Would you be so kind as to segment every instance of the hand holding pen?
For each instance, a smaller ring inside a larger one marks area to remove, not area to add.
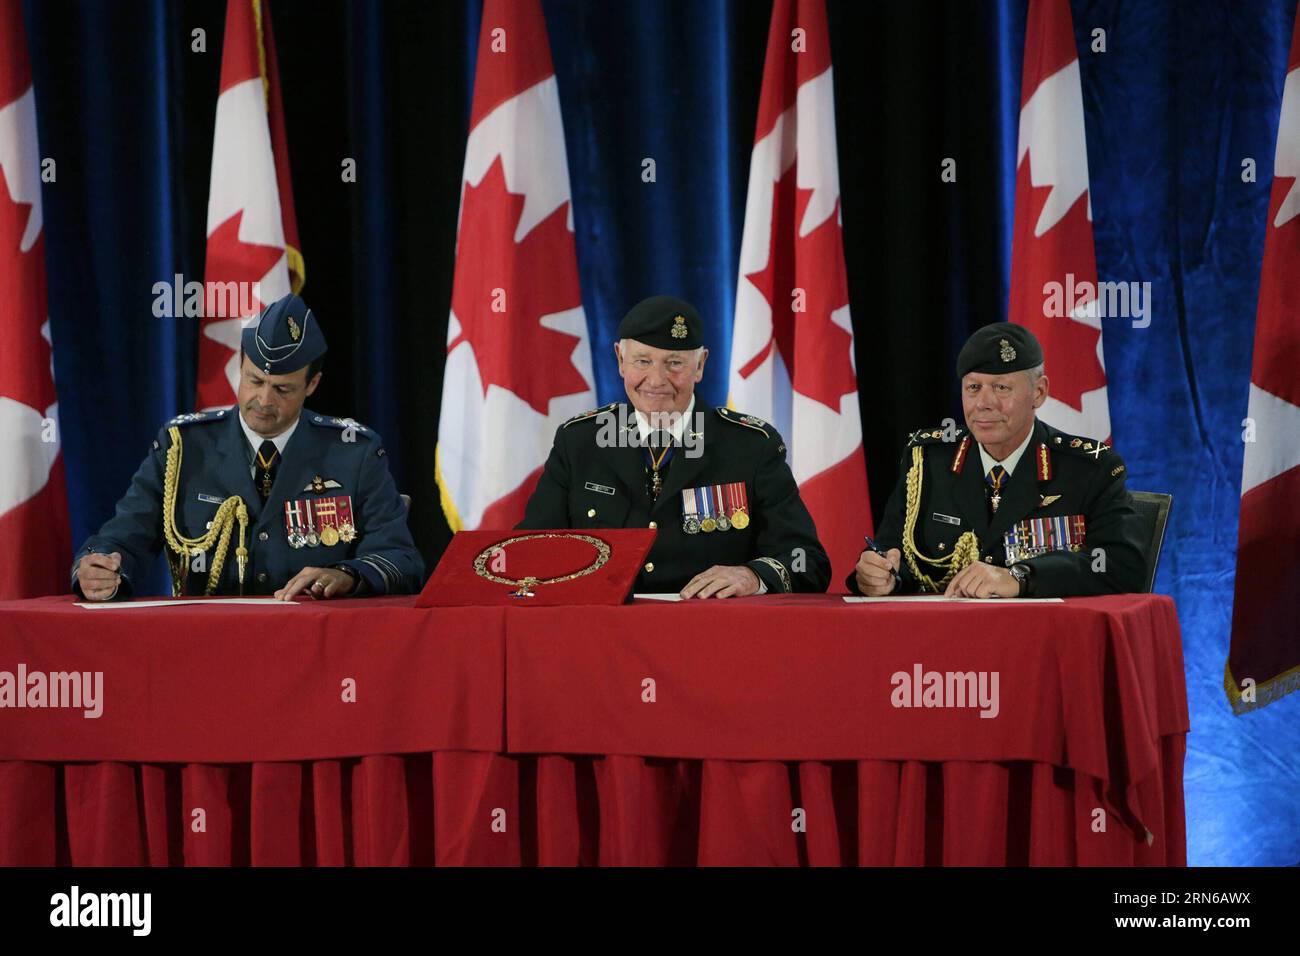
[[[892,549],[888,552],[881,550],[869,536],[864,536],[866,548],[861,555],[855,570],[856,585],[861,593],[868,596],[883,596],[893,593],[901,579],[897,568],[902,553],[897,549]]]

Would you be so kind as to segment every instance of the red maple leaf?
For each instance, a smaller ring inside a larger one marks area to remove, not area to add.
[[[56,400],[50,366],[51,350],[40,330],[47,319],[46,281],[43,255],[44,233],[42,229],[31,248],[24,252],[19,248],[32,211],[32,204],[16,202],[12,197],[3,167],[0,167],[0,335],[6,344],[0,351],[0,394],[44,413]]]
[[[284,250],[280,247],[244,242],[238,236],[244,213],[242,209],[219,225],[208,238],[205,271],[205,306],[207,284],[236,282],[250,286],[261,281],[284,255]],[[198,408],[229,404],[233,398],[224,367],[236,350],[206,335],[200,335],[198,382]],[[246,297],[237,291],[235,302],[236,306],[246,299],[252,303],[254,315],[265,304],[251,293]],[[201,331],[213,322],[223,321],[236,316],[205,315],[201,321]],[[214,296],[214,304],[228,304],[224,295]]]
[[[526,197],[507,190],[501,158],[496,159],[478,186],[465,185],[452,302],[452,308],[460,324],[460,333],[448,346],[448,354],[463,343],[469,343],[478,366],[484,394],[493,383],[513,393],[546,416],[551,398],[587,391],[589,386],[571,359],[579,337],[542,326],[540,318],[575,308],[581,304],[574,238],[567,226],[568,202],[562,204],[517,243],[514,237]]]
[[[238,236],[245,210],[241,209],[218,226],[208,238],[205,268],[205,283],[245,282],[250,286],[261,281],[286,253],[282,247],[245,242]],[[204,321],[218,320],[234,316],[206,316]],[[257,311],[266,304],[251,296]]]
[[[1045,286],[1052,281],[1067,286],[1067,274],[1073,274],[1075,287],[1086,281],[1095,285],[1098,280],[1092,227],[1087,215],[1088,191],[1082,193],[1064,216],[1039,237],[1033,233],[1053,185],[1033,186],[1030,172],[1031,152],[1020,165],[1017,176],[1017,196],[1013,238],[1013,262],[1009,303],[1009,318],[1033,331],[1043,348],[1052,397],[1082,412],[1082,394],[1107,386],[1106,375],[1097,357],[1097,346],[1102,331],[1067,316],[1045,316]],[[1064,302],[1067,312],[1072,303]]]
[[[764,270],[745,276],[766,298],[772,310],[772,337],[740,370],[741,377],[748,377],[767,357],[774,346],[780,353],[796,392],[822,403],[838,415],[842,396],[858,388],[851,359],[852,335],[830,318],[833,312],[848,304],[838,199],[834,211],[805,237],[797,234],[814,191],[796,187],[796,162],[774,186],[768,265]],[[795,289],[802,290],[804,312],[795,312]]]

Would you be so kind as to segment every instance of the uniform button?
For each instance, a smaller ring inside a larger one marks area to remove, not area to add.
[[[992,555],[985,555],[984,561],[989,564],[993,563],[994,559]]]
[[[263,531],[258,536],[259,540],[264,542],[268,540],[269,536],[267,532]]]
[[[587,516],[589,518],[594,518],[596,515],[596,509],[588,509]]]
[[[944,542],[939,542],[938,547],[938,549],[942,551],[946,549],[946,543]]]
[[[646,573],[652,573],[654,570],[654,565],[651,561],[645,564],[644,569]]]
[[[208,521],[206,524],[206,528],[207,530],[211,530],[213,523],[212,521]]]
[[[266,572],[259,572],[257,575],[257,579],[259,583],[266,583],[268,576]]]
[[[649,529],[657,529],[657,521],[650,521],[648,525]]]

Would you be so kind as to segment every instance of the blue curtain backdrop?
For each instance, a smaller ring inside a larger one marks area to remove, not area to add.
[[[1098,266],[1102,280],[1152,282],[1152,324],[1143,330],[1114,319],[1104,328],[1114,439],[1129,465],[1131,487],[1172,492],[1175,501],[1157,589],[1176,598],[1182,622],[1192,722],[1186,773],[1190,861],[1194,864],[1293,864],[1300,860],[1300,736],[1296,697],[1234,719],[1221,689],[1231,612],[1242,443],[1259,271],[1280,97],[1296,0],[1075,1],[1073,7],[1082,74]],[[224,0],[42,1],[27,6],[42,152],[57,161],[58,181],[44,185],[50,303],[74,538],[83,539],[109,515],[162,420],[192,405],[196,340],[191,323],[152,317],[152,285],[177,273],[200,279]],[[411,520],[430,560],[445,540],[431,482],[458,195],[481,5],[273,0],[309,301],[325,321],[333,349],[315,406],[356,416],[384,433],[399,485],[415,497]],[[830,0],[846,242],[863,398],[864,442],[877,515],[893,479],[902,435],[960,411],[950,368],[962,338],[980,324],[1005,317],[1025,1],[862,4]],[[619,315],[642,295],[669,290],[694,300],[705,314],[713,355],[701,391],[710,402],[724,401],[730,319],[769,4],[744,0],[546,0],[545,9],[566,128],[581,279],[602,403],[623,394],[608,354]],[[358,159],[358,183],[340,184],[341,158]],[[939,162],[958,159],[958,184],[940,183]],[[1241,182],[1242,159],[1257,161],[1258,182]],[[1093,29],[1106,30],[1107,53],[1090,51]],[[657,182],[640,179],[645,157],[656,159]],[[206,52],[193,50],[193,30],[206,30]]]

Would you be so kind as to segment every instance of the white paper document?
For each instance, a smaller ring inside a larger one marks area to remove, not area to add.
[[[680,593],[635,593],[631,596],[635,599],[652,600],[673,602],[682,600]]]
[[[879,596],[875,597],[857,596],[843,596],[845,603],[878,603],[901,602],[950,603],[968,603],[988,605],[1063,603],[1063,599],[1058,597],[1036,598],[970,598],[962,597],[946,598],[938,596],[911,595]]]
[[[89,609],[130,609],[156,607],[170,607],[186,605],[203,605],[218,606],[239,605],[274,606],[285,607],[296,606],[297,602],[287,602],[269,598],[213,598],[211,599],[183,599],[125,602],[76,602],[78,607]]]

